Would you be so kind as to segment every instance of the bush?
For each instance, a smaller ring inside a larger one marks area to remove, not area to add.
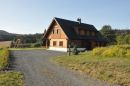
[[[105,49],[105,47],[96,47],[98,48],[94,48],[92,53],[94,54],[92,55],[101,55]]]
[[[78,55],[79,53],[78,49],[77,51],[77,46],[75,45],[72,50],[72,52],[74,55]]]
[[[106,48],[100,47],[102,48],[97,48],[93,49],[92,53],[94,54],[92,55],[96,55],[108,57],[115,57],[113,56],[118,57],[126,57],[130,56],[130,46],[126,45],[113,45],[115,46],[104,47]]]
[[[130,57],[130,50],[127,50],[126,56],[129,57]]]
[[[9,52],[7,48],[3,48],[5,49],[0,50],[0,70],[1,70],[5,69],[8,65],[9,56]]]
[[[116,47],[109,47],[111,48],[106,48],[106,51],[105,49],[103,53],[101,53],[102,56],[113,57],[111,56],[116,56],[116,52],[118,52],[120,50]]]

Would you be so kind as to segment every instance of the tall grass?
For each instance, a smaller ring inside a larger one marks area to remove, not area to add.
[[[7,48],[3,48],[5,49],[1,49],[0,52],[0,70],[2,70],[6,68],[7,67],[8,67],[9,54],[9,52]]]

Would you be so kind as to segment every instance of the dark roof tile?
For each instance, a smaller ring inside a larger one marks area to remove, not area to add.
[[[54,19],[61,27],[65,33],[68,37],[69,39],[73,39],[84,40],[82,39],[87,40],[93,39],[99,41],[104,41],[104,39],[93,25],[89,24],[81,23],[80,25],[79,22],[75,21],[68,20],[55,17],[54,17],[53,21]],[[84,36],[78,35],[75,31],[75,27],[79,27],[83,29],[86,29],[91,31],[95,31],[97,33],[95,37],[90,37],[92,36],[87,37],[89,36]]]

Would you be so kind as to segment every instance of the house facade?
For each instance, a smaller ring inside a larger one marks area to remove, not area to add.
[[[44,32],[43,41],[43,46],[44,46],[49,49],[51,50],[66,51],[67,51],[69,47],[77,46],[79,50],[86,49],[86,50],[90,50],[94,48],[95,47],[101,46],[105,46],[106,45],[106,41],[105,40],[101,35],[96,29],[93,25],[82,23],[81,24],[81,19],[79,19],[76,21],[72,21],[64,19],[58,18],[55,17],[52,21],[46,32],[45,34]]]

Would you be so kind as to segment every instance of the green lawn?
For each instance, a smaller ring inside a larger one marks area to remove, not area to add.
[[[80,53],[80,55],[62,56],[57,57],[53,59],[55,62],[63,66],[65,66],[71,69],[78,71],[87,75],[89,75],[95,78],[96,78],[106,81],[110,82],[112,84],[118,84],[122,86],[130,86],[130,58],[128,57],[106,57],[96,56],[92,55],[92,52],[86,52],[84,53]]]
[[[1,49],[0,52],[0,86],[24,86],[23,78],[23,74],[19,73],[21,72],[11,71],[7,71],[6,68],[7,68],[9,63],[8,64],[9,60],[8,62],[9,58],[9,52],[7,48],[3,49]]]

